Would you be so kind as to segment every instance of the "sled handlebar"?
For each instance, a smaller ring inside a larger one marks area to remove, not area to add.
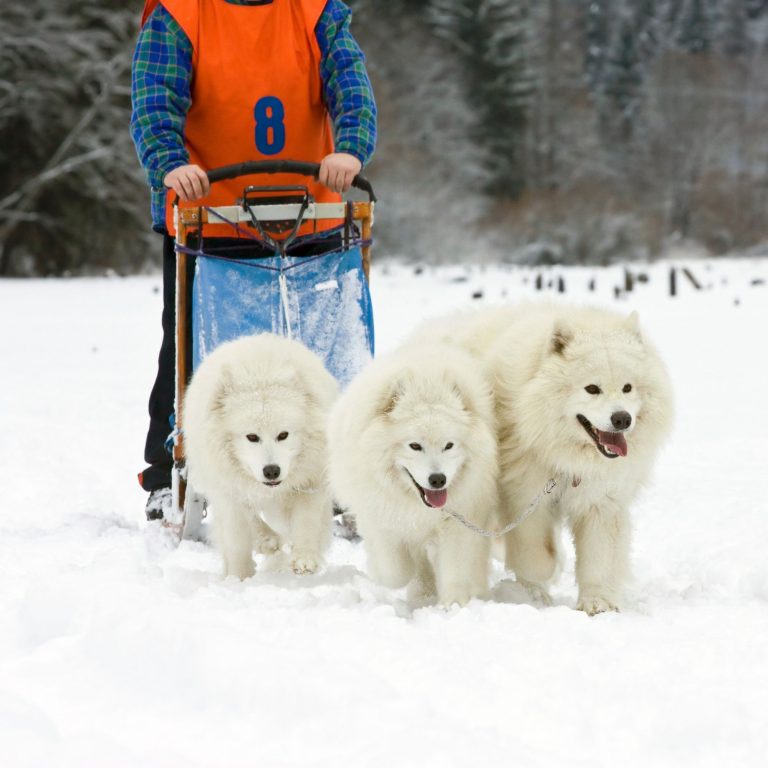
[[[262,174],[274,174],[283,173],[307,176],[318,179],[320,163],[294,161],[290,160],[277,160],[275,161],[247,161],[242,163],[219,167],[208,171],[208,179],[211,184],[224,180],[232,179],[247,175]],[[352,186],[366,193],[371,202],[376,202],[376,197],[372,185],[365,177],[359,175],[352,181]]]

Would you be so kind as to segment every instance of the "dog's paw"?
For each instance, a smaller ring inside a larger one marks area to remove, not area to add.
[[[436,589],[433,581],[426,581],[418,578],[410,582],[407,589],[407,602],[419,605],[431,603],[436,599]]]
[[[224,569],[224,577],[234,576],[242,581],[251,577],[255,574],[255,565],[252,559],[250,561],[242,559],[233,562],[231,561],[225,560]]]
[[[279,551],[282,547],[282,543],[277,535],[272,535],[270,534],[259,539],[258,544],[258,553],[265,555],[271,555]]]
[[[320,568],[320,557],[311,553],[294,553],[291,562],[291,567],[294,573],[298,575],[306,575],[315,573]]]
[[[465,606],[475,595],[469,586],[456,585],[449,588],[445,587],[439,591],[438,597],[440,605],[447,609],[454,605],[461,607]]]
[[[554,604],[551,597],[545,587],[537,583],[528,581],[522,579],[518,579],[518,583],[525,589],[532,601],[533,601],[545,607],[550,607]]]
[[[584,595],[579,598],[577,605],[577,609],[586,613],[591,616],[602,613],[609,612],[619,612],[620,608],[616,603],[604,597],[593,595]]]

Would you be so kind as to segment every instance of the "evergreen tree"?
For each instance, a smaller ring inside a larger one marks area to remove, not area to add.
[[[480,142],[487,152],[487,163],[491,173],[488,192],[501,197],[518,197],[526,187],[526,153],[529,111],[535,83],[530,64],[531,29],[527,0],[433,0],[430,11],[430,17],[437,33],[450,43],[466,64],[468,99],[480,117],[477,135],[473,139]]]
[[[102,267],[136,266],[144,260],[140,233],[148,230],[145,182],[127,132],[130,112],[129,86],[131,53],[137,30],[137,9],[125,9],[122,3],[97,0],[28,0],[4,10],[0,34],[0,275],[52,273]]]
[[[609,12],[609,0],[586,0],[585,50],[585,68],[587,80],[591,90],[595,91],[601,89],[604,66],[607,57],[610,37]]]
[[[640,61],[646,63],[654,57],[663,43],[663,0],[636,0],[633,4],[633,15],[637,38],[637,53]]]
[[[745,0],[747,14],[750,19],[756,19],[763,15],[768,8],[768,0]]]
[[[678,21],[686,7],[688,0],[660,0],[660,13],[665,24],[671,29],[676,28]]]
[[[689,0],[680,18],[677,40],[678,44],[682,49],[695,54],[703,53],[709,50],[711,46],[711,34],[709,13],[704,0]]]
[[[632,19],[626,16],[622,21],[606,60],[602,91],[606,105],[602,116],[604,127],[608,136],[626,142],[632,137],[641,87],[643,80],[641,69],[642,64],[638,52],[638,42],[637,29]]]
[[[747,4],[742,0],[722,0],[719,4],[718,21],[718,47],[729,56],[737,57],[746,55],[750,47],[748,32],[748,13]]]

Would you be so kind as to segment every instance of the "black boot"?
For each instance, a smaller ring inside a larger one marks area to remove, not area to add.
[[[162,487],[151,490],[145,509],[146,517],[148,521],[163,519],[166,511],[170,510],[172,506],[172,491],[170,487]]]

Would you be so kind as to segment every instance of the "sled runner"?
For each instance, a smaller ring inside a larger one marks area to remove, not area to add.
[[[374,339],[372,310],[368,285],[375,195],[369,182],[358,175],[352,186],[367,193],[368,201],[315,202],[306,186],[245,186],[241,197],[230,205],[213,207],[176,204],[174,214],[176,237],[176,361],[175,422],[173,434],[172,509],[164,523],[184,538],[197,538],[204,513],[205,500],[186,483],[182,406],[187,382],[199,363],[219,344],[252,333],[271,332],[301,341],[319,356],[343,388],[373,354]],[[260,174],[289,174],[317,178],[319,164],[289,161],[259,161],[223,167],[207,172],[211,183]]]

